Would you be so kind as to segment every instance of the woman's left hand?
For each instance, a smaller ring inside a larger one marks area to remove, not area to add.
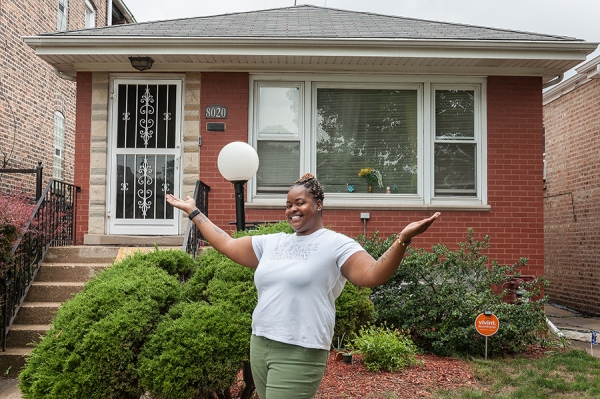
[[[417,235],[421,234],[426,231],[441,214],[440,212],[436,212],[436,213],[429,217],[420,221],[413,222],[406,226],[398,236],[401,242],[407,242]]]

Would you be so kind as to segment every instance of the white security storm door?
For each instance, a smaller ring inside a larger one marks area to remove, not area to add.
[[[108,178],[109,198],[109,234],[148,235],[178,235],[178,222],[173,209],[166,201],[166,194],[170,193],[179,196],[180,174],[181,108],[181,81],[151,81],[142,84],[138,81],[115,80],[111,142],[111,172]]]

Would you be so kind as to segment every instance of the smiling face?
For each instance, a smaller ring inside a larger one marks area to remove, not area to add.
[[[293,186],[288,192],[285,215],[292,228],[295,230],[297,235],[308,235],[324,227],[322,221],[321,215],[319,213],[322,207],[322,200],[316,200],[306,187],[302,186]]]

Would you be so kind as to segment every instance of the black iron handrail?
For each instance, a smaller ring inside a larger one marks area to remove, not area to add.
[[[42,191],[42,175],[43,171],[42,162],[38,162],[38,166],[34,169],[0,169],[0,174],[35,174],[36,176],[36,198],[35,196],[36,201],[40,199]]]
[[[0,295],[2,316],[0,320],[3,324],[0,330],[2,351],[6,351],[6,336],[35,277],[46,253],[51,246],[60,246],[73,245],[75,241],[76,198],[77,186],[59,181],[51,180],[38,201],[25,227],[24,232],[16,241],[11,250],[11,262],[1,271],[0,280]]]
[[[204,242],[204,238],[193,222],[189,222],[187,228],[182,249],[196,259],[199,247]],[[193,198],[195,199],[197,208],[206,216],[208,217],[208,194],[210,190],[210,187],[201,181],[197,179]]]

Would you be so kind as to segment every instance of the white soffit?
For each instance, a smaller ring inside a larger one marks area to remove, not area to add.
[[[434,40],[302,39],[275,39],[213,38],[209,39],[187,38],[107,37],[60,37],[37,36],[24,38],[25,42],[36,50],[36,54],[64,74],[73,76],[79,71],[131,72],[128,56],[150,56],[154,59],[153,72],[182,71],[309,71],[314,70],[335,72],[428,73],[443,73],[469,75],[510,75],[541,76],[547,81],[584,61],[587,55],[596,49],[597,43],[580,42],[538,42],[445,40]]]

